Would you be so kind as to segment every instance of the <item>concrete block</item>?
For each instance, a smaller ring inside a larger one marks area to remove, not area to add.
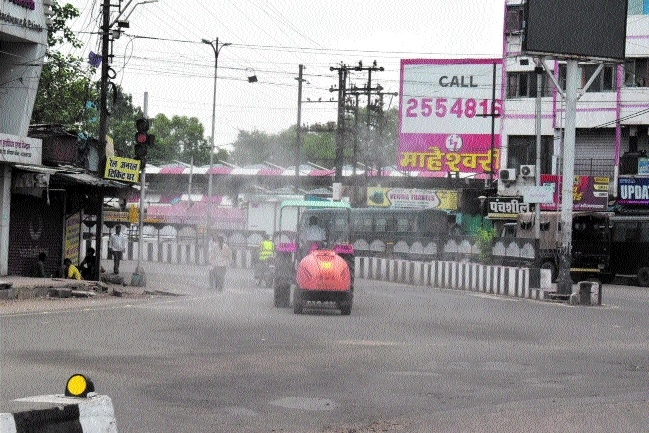
[[[116,419],[111,399],[107,396],[91,393],[85,398],[66,397],[62,395],[51,395],[23,398],[12,401],[16,409],[9,413],[0,413],[0,432],[12,432],[33,431],[44,432],[81,431],[85,433],[117,433]]]
[[[72,294],[72,289],[68,288],[65,288],[59,287],[57,288],[50,288],[48,292],[48,296],[50,297],[63,298],[69,298]]]
[[[540,288],[543,289],[548,290],[552,288],[552,273],[550,269],[539,269],[540,273]]]
[[[124,278],[122,275],[118,274],[105,274],[101,276],[101,281],[108,283],[116,284],[120,285],[124,285]]]

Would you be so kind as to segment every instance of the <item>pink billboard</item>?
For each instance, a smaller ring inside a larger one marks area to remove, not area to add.
[[[609,177],[589,176],[584,176],[579,175],[574,176],[573,189],[573,211],[606,211],[608,208],[609,186]],[[541,184],[545,186],[551,185],[554,192],[553,197],[553,203],[541,204],[541,211],[555,211],[560,209],[562,185],[562,181],[563,177],[559,175],[541,174]]]
[[[465,173],[476,178],[489,177],[492,169],[495,177],[500,166],[500,120],[503,110],[502,59],[455,59],[451,60],[403,59],[401,65],[399,120],[399,140],[397,164],[400,170],[442,177],[450,172]]]

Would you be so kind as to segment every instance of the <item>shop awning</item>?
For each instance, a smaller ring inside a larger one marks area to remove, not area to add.
[[[58,172],[57,176],[83,184],[93,186],[101,187],[124,188],[131,185],[123,183],[112,180],[103,179],[86,173],[80,173]]]
[[[12,166],[16,169],[37,173],[48,174],[54,174],[59,172],[62,170],[55,168],[46,166],[38,165],[16,164]]]

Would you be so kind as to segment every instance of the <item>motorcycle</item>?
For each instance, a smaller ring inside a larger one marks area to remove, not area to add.
[[[272,257],[264,261],[257,261],[254,268],[254,277],[255,285],[265,287],[271,287],[273,283],[274,275],[274,263]]]

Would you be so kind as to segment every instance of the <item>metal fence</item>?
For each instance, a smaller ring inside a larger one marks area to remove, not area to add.
[[[614,174],[614,159],[604,159],[588,158],[586,159],[580,158],[575,160],[574,168],[575,170],[575,175],[608,177],[612,179]]]

